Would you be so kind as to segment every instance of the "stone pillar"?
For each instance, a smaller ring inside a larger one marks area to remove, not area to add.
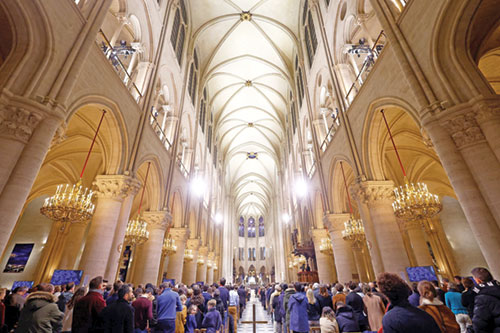
[[[208,257],[209,260],[211,261],[212,265],[208,266],[207,267],[206,284],[210,285],[213,284],[214,280],[214,271],[213,266],[216,265],[215,258],[215,253],[213,252],[209,252]]]
[[[69,227],[69,232],[65,243],[60,263],[58,269],[63,269],[72,270],[77,268],[76,265],[81,250],[85,235],[85,232],[88,226],[88,221],[83,223],[72,223]]]
[[[114,281],[117,277],[118,269],[123,249],[123,243],[126,231],[126,228],[130,218],[130,214],[134,198],[141,187],[141,183],[137,179],[123,175],[123,180],[127,187],[125,194],[126,196],[123,202],[118,219],[115,232],[113,237],[113,241],[107,267],[105,274],[105,278],[109,281]]]
[[[0,181],[3,185],[2,191],[0,195],[0,210],[2,214],[0,221],[0,253],[4,252],[33,184],[37,176],[55,133],[62,122],[51,115],[42,120],[37,112],[31,112],[21,108],[7,110],[3,109],[0,114]]]
[[[329,254],[322,253],[320,250],[321,240],[326,239],[330,241],[327,229],[312,229],[312,236],[314,244],[316,259],[318,270],[319,282],[323,284],[330,283],[337,281],[336,273],[334,268],[333,255]]]
[[[203,262],[202,264],[198,263],[198,265],[196,277],[196,282],[200,282],[201,281],[206,282],[205,280],[207,273],[208,248],[207,246],[203,246],[199,248],[198,257],[198,259],[202,258]]]
[[[142,213],[142,217],[148,225],[149,239],[143,244],[141,260],[144,264],[142,270],[137,272],[137,277],[135,280],[145,284],[149,282],[155,284],[158,279],[163,242],[165,237],[165,233],[172,220],[171,215],[166,211],[147,211]]]
[[[443,128],[437,121],[424,121],[423,125],[426,131],[429,135],[456,194],[474,235],[489,267],[494,276],[500,276],[500,262],[497,257],[500,252],[500,229],[482,194],[463,158],[457,148],[449,134]]]
[[[86,242],[80,265],[84,275],[89,275],[91,279],[97,276],[104,276],[109,263],[110,264],[116,265],[108,262],[112,252],[113,236],[116,231],[123,201],[129,190],[130,183],[124,180],[129,177],[121,175],[101,175],[96,177],[94,184],[98,189],[96,192],[97,200],[95,211],[86,240]]]
[[[484,134],[485,138],[497,158],[500,162],[500,101],[497,99],[493,105],[489,105],[485,103],[479,103],[477,106],[477,112],[476,119],[479,126]]]
[[[350,218],[350,214],[329,214],[324,216],[323,223],[328,229],[332,243],[334,257],[338,280],[341,283],[345,283],[353,280],[353,274],[356,274],[356,269],[352,250],[349,243],[343,240],[342,236],[342,232],[344,229],[344,223]]]
[[[353,253],[355,260],[356,268],[358,272],[360,282],[367,282],[369,281],[367,268],[365,264],[364,254],[363,251],[363,244],[354,243],[352,242],[347,242],[351,245]]]
[[[427,244],[422,224],[418,221],[413,221],[411,222],[407,222],[403,224],[403,227],[406,228],[413,253],[415,256],[417,266],[432,266],[433,262]]]
[[[371,226],[364,229],[369,243],[372,247],[377,244],[379,249],[384,271],[400,274],[409,266],[409,261],[405,249],[400,231],[392,208],[394,183],[391,181],[367,181],[356,184],[353,188],[359,200],[367,205],[370,220],[373,224],[374,234],[372,234]]]
[[[181,282],[182,277],[184,254],[184,250],[185,252],[187,238],[189,237],[189,229],[185,228],[171,228],[170,233],[172,237],[175,241],[177,248],[177,252],[169,257],[167,272],[167,279],[174,279],[176,283]]]
[[[187,285],[190,285],[196,282],[197,270],[198,265],[197,264],[199,245],[200,247],[200,239],[190,239],[187,241],[186,248],[193,251],[193,260],[189,261],[184,261],[184,265],[182,282]]]

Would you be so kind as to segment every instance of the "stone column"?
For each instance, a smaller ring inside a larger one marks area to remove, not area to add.
[[[165,233],[172,220],[171,215],[166,211],[147,211],[142,213],[142,217],[148,225],[149,239],[143,244],[142,255],[140,260],[144,263],[141,271],[137,272],[137,277],[135,280],[145,284],[149,282],[154,284],[157,282],[159,273],[163,242],[165,237]]]
[[[109,259],[111,255],[113,242],[113,236],[116,231],[123,201],[126,196],[129,189],[129,183],[124,180],[128,177],[121,175],[101,175],[96,177],[94,184],[98,189],[96,192],[97,200],[95,211],[86,240],[86,242],[80,265],[84,275],[89,275],[91,279],[97,276],[104,276],[109,263]]]
[[[214,274],[213,265],[215,265],[215,253],[213,252],[209,252],[208,257],[208,258],[212,263],[212,265],[208,267],[207,265],[207,267],[206,284],[210,285],[213,284],[214,280]]]
[[[88,226],[88,221],[83,223],[72,223],[69,227],[69,232],[65,243],[60,263],[58,269],[65,269],[72,270],[77,268],[77,261],[81,251],[85,235],[85,232]]]
[[[203,260],[203,264],[198,264],[197,272],[196,277],[197,282],[201,281],[206,282],[205,280],[207,273],[208,248],[207,246],[203,246],[199,248],[198,257],[198,258]]]
[[[365,232],[368,240],[372,247],[376,244],[378,244],[384,271],[400,274],[409,266],[409,261],[405,249],[400,231],[392,208],[394,183],[391,181],[367,181],[356,184],[354,187],[359,200],[367,204],[370,219],[373,224],[374,234],[371,234],[371,228],[365,228]]]
[[[172,237],[175,241],[177,248],[177,252],[169,257],[167,272],[167,279],[174,279],[176,283],[181,282],[182,277],[184,254],[184,250],[185,252],[187,238],[189,237],[189,229],[185,228],[171,228],[170,233]]]
[[[497,223],[485,201],[481,192],[464,160],[450,136],[437,121],[424,121],[423,125],[426,131],[429,135],[436,151],[441,161],[466,216],[469,224],[488,265],[494,276],[500,276],[500,262],[497,257],[500,252],[500,230]]]
[[[500,162],[500,101],[496,100],[494,105],[489,105],[486,103],[479,103],[477,106],[477,111],[476,120],[488,143],[495,155]]]
[[[193,251],[193,260],[189,261],[184,261],[184,265],[182,282],[187,285],[190,285],[196,282],[197,270],[198,265],[197,264],[198,255],[198,251],[200,244],[200,239],[190,239],[187,241],[186,248]]]
[[[420,221],[413,221],[409,222],[405,222],[402,227],[406,228],[413,253],[415,256],[417,266],[429,266],[433,265],[432,257],[428,248],[424,232],[423,227]]]
[[[137,179],[123,175],[123,181],[127,186],[125,194],[126,196],[123,202],[118,219],[115,232],[113,237],[113,241],[107,267],[105,274],[105,278],[109,281],[114,281],[117,277],[118,269],[124,245],[123,243],[126,231],[126,229],[130,216],[132,206],[135,195],[136,195],[141,187],[141,183]]]
[[[353,253],[355,260],[356,268],[358,272],[360,282],[367,282],[369,281],[367,268],[365,264],[364,254],[363,251],[363,244],[354,243],[352,242],[347,242],[351,245]]]
[[[328,229],[332,243],[334,257],[338,280],[338,282],[343,283],[353,280],[353,276],[356,272],[356,269],[352,250],[349,243],[343,240],[342,236],[342,232],[344,228],[344,223],[350,218],[350,214],[329,214],[324,216],[324,224]]]
[[[333,255],[329,254],[322,253],[320,250],[321,240],[326,239],[330,242],[327,229],[312,229],[312,236],[314,244],[316,259],[318,270],[319,281],[323,284],[330,283],[337,281],[336,273],[334,268]]]

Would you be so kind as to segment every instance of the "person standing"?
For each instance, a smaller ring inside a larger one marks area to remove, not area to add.
[[[385,307],[383,302],[381,298],[373,293],[369,287],[367,286],[364,291],[365,295],[363,298],[363,302],[367,312],[369,325],[372,331],[378,331],[382,326],[382,319],[385,313]]]
[[[64,314],[59,310],[56,303],[57,299],[49,290],[53,290],[53,285],[50,285],[52,288],[48,288],[49,284],[35,292],[30,294],[27,298],[24,306],[20,314],[19,323],[15,333],[29,333],[33,332],[50,333],[60,331]]]
[[[221,278],[219,282],[220,282],[220,287],[219,285],[218,289],[220,292],[220,297],[222,301],[222,303],[224,307],[224,314],[222,317],[223,324],[225,327],[226,323],[228,306],[229,296],[229,291],[225,286],[226,282],[226,278]]]
[[[337,302],[340,302],[345,303],[346,299],[346,296],[344,292],[344,287],[342,284],[338,283],[335,286],[336,293],[333,297],[332,295],[332,300],[333,310],[336,310],[336,306]]]
[[[340,332],[344,333],[347,332],[360,332],[361,330],[356,315],[352,309],[349,305],[345,305],[342,301],[337,302],[337,307],[336,318],[339,328]]]
[[[367,312],[364,304],[363,299],[356,290],[358,287],[355,282],[350,282],[349,287],[350,291],[346,298],[345,304],[351,307],[356,315],[359,323],[359,325],[362,331],[368,329],[368,322],[367,318],[364,313]]]
[[[134,333],[134,308],[130,305],[130,301],[134,298],[132,288],[127,285],[123,285],[117,292],[118,299],[102,311],[101,314],[103,320],[104,333]]]
[[[136,300],[131,304],[134,309],[134,329],[135,333],[146,333],[149,326],[149,321],[153,320],[153,307],[152,302],[149,298],[149,295],[153,293],[153,289],[148,288],[144,293],[142,289],[139,288],[135,290],[139,295]]]
[[[490,272],[486,268],[476,267],[471,272],[478,285],[475,289],[477,289],[477,294],[474,301],[474,315],[472,320],[473,324],[474,333],[484,333],[488,332],[493,333],[500,333],[500,283],[494,279]]]
[[[423,310],[427,313],[431,315],[443,333],[456,333],[460,332],[460,327],[457,322],[454,313],[437,298],[437,293],[432,283],[428,281],[421,281],[418,285],[419,292],[421,296],[421,304],[423,304],[418,307]]]
[[[184,333],[185,331],[185,327],[187,319],[187,307],[186,305],[187,299],[186,295],[183,294],[179,296],[183,307],[183,311],[177,312],[176,317],[176,325],[175,332],[178,333]]]
[[[303,291],[303,286],[299,283],[294,284],[295,293],[289,297],[288,306],[290,317],[290,323],[289,327],[291,332],[309,332],[309,322],[304,318],[308,318],[308,314],[307,307],[308,302],[305,294]]]
[[[62,332],[71,332],[72,323],[73,319],[73,313],[75,304],[86,294],[86,288],[82,287],[81,287],[76,290],[76,291],[65,307],[64,317],[62,323]]]
[[[319,303],[322,312],[325,307],[329,307],[333,309],[332,297],[330,295],[326,286],[322,285],[323,286],[320,286],[318,295],[316,297]]]
[[[457,291],[461,293],[465,291],[465,288],[463,284],[463,278],[461,276],[457,275],[456,275],[454,277],[454,282],[456,286]]]
[[[155,332],[168,333],[175,333],[175,327],[176,313],[182,311],[183,308],[178,293],[171,290],[172,286],[170,282],[166,282],[168,283],[163,283],[160,287],[161,295],[157,297],[157,314],[158,312],[157,324],[155,328]]]
[[[75,285],[72,281],[65,286],[65,287],[61,294],[59,295],[57,303],[58,307],[61,312],[65,312],[66,306],[66,304],[70,301],[73,296],[75,289]]]
[[[466,333],[467,327],[472,325],[472,322],[468,314],[467,308],[462,305],[461,300],[461,293],[457,289],[456,284],[450,282],[448,286],[448,291],[445,295],[446,306],[448,306],[454,314],[459,325],[460,325],[460,329],[461,333]]]
[[[203,320],[202,324],[202,328],[206,328],[206,333],[215,333],[221,329],[222,327],[222,320],[220,314],[216,309],[216,301],[212,299],[207,303],[208,309],[207,313]]]
[[[271,307],[274,320],[274,332],[277,333],[281,333],[282,331],[282,320],[283,320],[281,308],[281,304],[280,300],[282,300],[282,290],[281,286],[277,285],[276,284],[275,290],[276,290],[271,297],[271,303],[270,305]]]
[[[377,283],[381,292],[386,295],[390,302],[390,305],[382,320],[384,333],[442,333],[432,316],[420,309],[416,308],[409,304],[408,299],[410,290],[407,284],[399,275],[391,273],[382,273],[378,276]]]
[[[239,318],[241,318],[243,311],[246,305],[246,301],[247,293],[244,285],[242,284],[241,284],[238,289],[239,303]]]
[[[296,292],[292,285],[287,288],[285,288],[285,291],[283,299],[283,310],[285,314],[285,322],[284,320],[285,327],[283,328],[284,332],[288,332],[290,328],[290,312],[288,304],[290,297]]]
[[[467,308],[469,317],[472,319],[473,318],[474,308],[474,301],[476,294],[474,291],[474,285],[473,281],[469,278],[464,278],[463,280],[463,284],[465,288],[465,290],[461,295],[461,302],[463,306]]]
[[[322,311],[322,315],[320,319],[320,325],[321,333],[339,333],[339,329],[337,321],[335,317],[335,314],[332,308],[328,306],[325,306]]]
[[[230,329],[229,333],[233,332],[236,333],[237,331],[238,312],[239,300],[239,296],[235,286],[230,286],[228,287],[229,291],[229,294],[228,315],[233,325],[229,325]]]
[[[106,307],[106,303],[103,297],[103,279],[101,275],[92,279],[89,284],[89,292],[75,304],[73,312],[72,333],[91,333],[99,331],[102,327],[102,324],[100,316],[101,311]]]
[[[6,295],[6,291],[8,291],[4,288],[0,288],[0,332],[2,332],[7,329],[5,323],[5,310],[6,308],[4,303],[4,299]]]

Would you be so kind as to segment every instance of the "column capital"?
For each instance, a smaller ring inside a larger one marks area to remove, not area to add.
[[[479,124],[486,122],[491,120],[500,118],[500,103],[499,99],[495,99],[490,101],[479,101],[475,106],[476,112],[476,119]]]
[[[369,204],[374,203],[378,201],[388,201],[392,202],[394,199],[394,182],[390,181],[364,181],[351,185],[350,192],[353,198],[358,201]]]
[[[98,175],[93,183],[98,189],[97,189],[96,193],[98,197],[107,198],[118,200],[122,200],[126,197],[130,195],[135,195],[139,190],[142,184],[137,179],[130,176],[124,175]]]
[[[324,224],[327,228],[328,232],[332,232],[339,231],[343,230],[344,226],[344,222],[345,222],[350,219],[350,214],[346,213],[340,213],[336,214],[325,214],[323,218],[323,222]]]
[[[42,115],[40,112],[32,111],[22,107],[10,106],[6,106],[0,109],[0,134],[1,136],[16,140],[26,144],[30,139],[33,132],[42,119]]]
[[[200,246],[200,239],[188,239],[186,245],[186,249],[192,250],[197,252]]]
[[[177,241],[184,242],[186,242],[188,238],[190,233],[189,229],[185,228],[171,228],[170,231],[170,233],[173,239]]]
[[[172,221],[172,216],[166,211],[146,211],[142,213],[142,217],[148,224],[148,228],[151,230],[161,230],[165,231],[171,223]]]
[[[208,253],[208,249],[209,250],[207,246],[201,246],[198,251],[199,257],[200,255],[206,257]]]
[[[443,126],[448,132],[451,136],[455,144],[459,149],[484,141],[485,139],[484,135],[476,119],[476,114],[473,112],[467,112],[454,117],[443,122]]]
[[[214,259],[215,261],[215,252],[209,252],[208,254],[208,258],[213,261]]]

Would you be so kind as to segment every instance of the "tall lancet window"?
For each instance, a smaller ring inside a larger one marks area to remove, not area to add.
[[[245,228],[244,223],[244,219],[241,215],[239,222],[239,237],[244,237],[245,235]]]
[[[259,237],[264,237],[265,235],[265,233],[264,220],[262,216],[259,219]]]
[[[175,14],[170,38],[172,46],[176,55],[177,60],[180,66],[182,59],[182,55],[184,47],[187,25],[187,11],[184,2],[184,0],[180,0],[179,4],[179,8],[177,8]]]
[[[248,236],[249,238],[256,237],[256,230],[255,219],[252,217],[251,216],[248,220]]]

